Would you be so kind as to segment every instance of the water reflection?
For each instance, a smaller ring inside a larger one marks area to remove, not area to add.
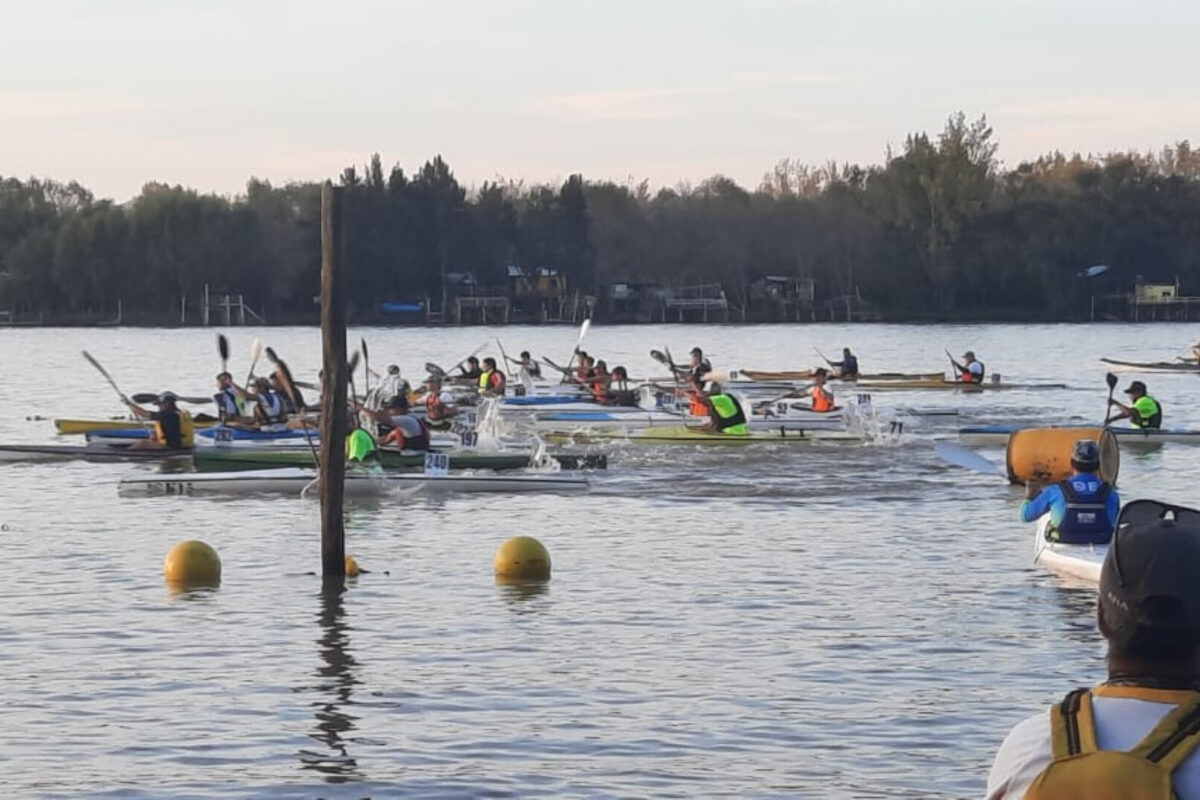
[[[1094,646],[1102,640],[1097,628],[1096,617],[1097,592],[1095,586],[1073,585],[1055,585],[1054,590],[1055,600],[1054,607],[1058,610],[1063,622],[1062,631],[1065,636],[1087,646]]]
[[[532,613],[541,609],[542,604],[528,602],[547,594],[549,587],[549,581],[539,580],[508,579],[497,576],[495,580],[501,597],[509,606],[511,610],[520,613]]]
[[[355,729],[358,718],[344,710],[353,703],[352,693],[359,680],[354,673],[358,665],[351,652],[343,600],[345,589],[343,580],[324,580],[320,596],[321,606],[318,618],[322,633],[318,641],[322,663],[316,673],[322,681],[314,688],[325,697],[313,703],[317,725],[312,737],[325,745],[325,752],[300,749],[298,754],[304,768],[322,773],[328,782],[338,783],[363,779],[356,760],[348,751],[347,735]]]

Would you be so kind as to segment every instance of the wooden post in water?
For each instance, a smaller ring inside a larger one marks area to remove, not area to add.
[[[343,503],[345,472],[344,442],[347,432],[347,389],[348,375],[346,329],[346,310],[342,254],[342,190],[327,181],[322,188],[321,240],[322,245],[321,296],[321,320],[323,351],[323,369],[319,457],[322,543],[322,573],[325,578],[344,577],[345,561]]]

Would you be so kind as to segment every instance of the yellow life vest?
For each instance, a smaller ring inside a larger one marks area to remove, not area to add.
[[[191,448],[194,444],[195,424],[189,412],[176,410],[180,423],[180,437],[183,448]],[[161,423],[156,421],[154,424],[154,440],[162,444],[166,444],[166,437]]]
[[[489,387],[489,383],[494,371],[489,370],[481,372],[478,383],[478,389],[480,394],[486,393]]]
[[[1200,744],[1200,692],[1180,692],[1180,704],[1162,719],[1157,726],[1130,751],[1107,751],[1098,749],[1091,690],[1079,689],[1068,694],[1064,701],[1051,709],[1051,726],[1053,761],[1033,782],[1025,796],[1026,800],[1117,800],[1121,798],[1137,798],[1141,800],[1174,799],[1171,779],[1172,773]],[[1138,689],[1131,693],[1121,692],[1122,696],[1138,697]]]

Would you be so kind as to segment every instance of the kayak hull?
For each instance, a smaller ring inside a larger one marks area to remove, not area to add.
[[[417,488],[434,491],[483,493],[552,492],[579,492],[588,490],[587,478],[570,475],[525,473],[518,475],[427,475],[423,473],[374,472],[352,472],[346,474],[345,494],[355,496],[370,496]],[[285,467],[275,469],[184,474],[164,474],[126,478],[119,483],[118,490],[121,494],[178,495],[277,494],[298,495],[312,484],[315,497],[316,471],[311,469]]]
[[[551,433],[546,436],[547,441],[559,443],[601,443],[659,445],[742,446],[769,444],[862,443],[863,437],[845,432],[829,431],[790,430],[786,428],[750,432],[743,435],[732,435],[702,431],[697,428],[683,426],[650,428],[632,432],[602,430],[572,433]]]
[[[1188,374],[1200,374],[1200,364],[1183,362],[1131,362],[1103,357],[1100,361],[1110,366],[1113,371],[1171,374],[1169,373]]]
[[[216,448],[204,448],[194,453],[193,462],[198,472],[259,470],[283,467],[313,467],[316,461],[308,448],[288,448],[280,449]],[[488,470],[499,471],[527,469],[532,466],[532,457],[528,452],[462,451],[445,452],[449,459],[448,470]],[[403,469],[414,470],[424,467],[426,453],[381,447],[378,451],[381,466],[387,469]],[[553,456],[564,469],[602,469],[607,467],[607,459],[601,455],[580,455],[565,454]]]
[[[1065,544],[1047,541],[1045,536],[1051,522],[1048,515],[1038,521],[1035,527],[1034,541],[1035,553],[1035,563],[1062,576],[1084,581],[1099,583],[1101,568],[1108,549],[1108,545],[1093,545]]]
[[[174,458],[191,458],[191,450],[179,450],[133,449],[127,446],[88,445],[0,445],[0,463],[79,460],[99,462],[161,461]]]
[[[1156,446],[1166,443],[1196,445],[1200,445],[1200,431],[1177,429],[1152,429],[1144,430],[1121,427],[1109,427],[1122,446]],[[1023,429],[1015,426],[992,425],[994,426],[973,426],[960,428],[958,434],[960,440],[964,445],[981,447],[996,446],[1005,446],[1011,434]]]
[[[732,371],[729,376],[733,379],[743,378],[752,381],[767,382],[811,380],[816,375],[814,370],[775,371],[747,370]],[[940,380],[943,376],[942,372],[919,373],[906,373],[891,372],[887,373],[865,373],[852,377],[831,376],[831,379],[850,382],[869,380]]]
[[[57,432],[62,435],[81,435],[96,431],[109,430],[145,430],[147,425],[145,421],[126,419],[104,420],[72,419],[55,419],[54,422]],[[204,429],[212,427],[217,424],[216,420],[192,420],[196,429]]]

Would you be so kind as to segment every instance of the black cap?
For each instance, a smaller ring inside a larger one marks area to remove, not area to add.
[[[158,395],[154,404],[161,405],[168,403],[175,403],[178,398],[173,392],[165,391]]]
[[[1071,463],[1078,469],[1089,471],[1095,471],[1099,469],[1101,460],[1099,447],[1096,442],[1090,439],[1081,439],[1074,444],[1071,457]]]
[[[1146,394],[1147,391],[1145,383],[1141,381],[1133,381],[1124,392],[1126,394]]]
[[[690,351],[690,355],[699,356],[703,355],[702,351],[700,347],[695,347]]]
[[[1137,500],[1126,505],[1120,514],[1110,547],[1102,566],[1099,588],[1100,601],[1112,639],[1149,643],[1150,650],[1168,647],[1196,648],[1200,646],[1200,536],[1200,511],[1147,500]]]

